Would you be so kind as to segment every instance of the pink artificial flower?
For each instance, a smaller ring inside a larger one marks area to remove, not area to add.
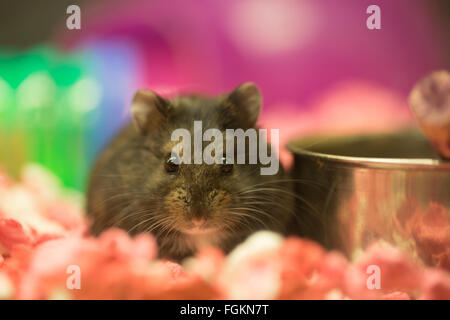
[[[423,278],[422,293],[419,299],[426,300],[450,300],[450,274],[442,270],[436,269],[428,269],[425,273]]]
[[[36,238],[36,234],[33,229],[25,230],[22,225],[18,222],[12,219],[4,218],[0,217],[0,246],[6,249],[6,254],[16,245],[27,245],[32,246]]]
[[[386,300],[410,300],[411,298],[407,293],[403,292],[396,291],[396,292],[389,293],[382,296],[381,299]]]
[[[282,287],[282,278],[281,273],[283,262],[280,258],[280,249],[283,243],[283,238],[275,233],[266,231],[262,231],[252,235],[246,240],[235,248],[227,257],[218,281],[219,286],[224,293],[227,299],[275,299],[278,295]]]
[[[450,214],[444,206],[435,203],[431,203],[426,211],[421,210],[420,205],[413,199],[408,199],[402,207],[398,211],[393,221],[402,232],[405,239],[414,239],[416,249],[418,254],[423,261],[429,265],[439,267],[450,271]]]
[[[417,296],[420,290],[423,279],[423,270],[420,266],[413,262],[410,257],[396,248],[384,242],[379,241],[373,243],[366,249],[362,255],[347,271],[345,279],[345,294],[351,298],[362,299],[379,299],[384,295],[396,292],[403,292],[413,297]],[[375,286],[378,279],[379,288]]]
[[[372,243],[353,264],[340,253],[326,250],[313,241],[293,237],[285,239],[274,233],[265,231],[254,234],[227,255],[217,248],[205,248],[183,263],[183,267],[177,263],[157,258],[157,244],[150,234],[142,234],[132,238],[124,230],[110,229],[95,238],[86,234],[87,223],[74,203],[63,198],[56,190],[48,192],[28,181],[26,187],[20,184],[3,183],[0,205],[0,281],[4,290],[0,290],[0,297],[17,299],[276,299],[450,299],[450,274],[443,268],[426,268],[398,249],[381,242]],[[419,252],[425,261],[435,263],[444,268],[448,265],[448,217],[445,208],[432,204],[425,213],[420,211],[413,201],[409,201],[397,214],[393,222],[401,232],[400,236],[414,239]],[[379,271],[378,288],[372,284],[373,269]],[[42,184],[52,185],[51,178],[47,183],[44,174]],[[40,171],[34,171],[33,175],[41,178]]]
[[[164,284],[169,277],[169,271],[161,268],[152,268],[152,262],[156,255],[156,245],[152,237],[146,234],[131,238],[122,230],[112,229],[105,232],[98,238],[74,236],[48,241],[36,247],[31,257],[29,267],[20,284],[18,294],[18,299],[35,299],[52,298],[54,294],[63,292],[68,298],[99,299],[138,299],[157,296],[157,292],[164,289]],[[66,283],[69,277],[68,270],[74,266],[80,270],[81,289],[69,289]]]
[[[279,296],[280,299],[315,299],[322,296],[323,292],[318,292],[313,289],[310,284],[318,269],[321,265],[325,256],[324,250],[318,245],[312,241],[295,238],[287,238],[284,242],[279,251],[280,255],[282,284]]]

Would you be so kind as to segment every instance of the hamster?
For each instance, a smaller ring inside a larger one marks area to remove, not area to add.
[[[203,129],[216,128],[224,132],[229,128],[246,130],[255,127],[261,107],[262,98],[259,89],[252,83],[243,83],[232,92],[213,97],[191,94],[181,95],[169,100],[147,90],[137,90],[131,108],[132,119],[100,154],[93,168],[88,186],[87,211],[92,221],[91,231],[97,235],[107,228],[118,227],[133,235],[147,231],[155,236],[161,257],[178,260],[193,254],[204,246],[216,246],[228,252],[252,233],[259,230],[270,230],[285,234],[292,218],[295,201],[290,180],[280,164],[277,174],[261,175],[262,164],[237,163],[189,164],[173,160],[172,150],[177,142],[170,139],[174,129],[184,128],[194,135],[193,121],[202,121]],[[249,150],[247,146],[244,157],[249,158]]]

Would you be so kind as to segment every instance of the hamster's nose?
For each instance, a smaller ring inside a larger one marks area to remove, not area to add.
[[[199,228],[203,226],[204,224],[205,226],[206,220],[204,219],[193,218],[192,220],[191,218],[191,223],[195,226],[193,227]]]

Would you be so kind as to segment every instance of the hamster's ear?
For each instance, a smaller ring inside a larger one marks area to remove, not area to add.
[[[151,91],[143,89],[139,89],[135,94],[132,102],[131,113],[133,121],[136,127],[141,134],[147,133],[151,129],[156,128],[163,122],[167,121],[170,103],[155,93]]]
[[[243,129],[254,127],[258,119],[262,102],[262,98],[258,87],[254,83],[248,82],[240,85],[232,92],[228,96],[225,102],[225,106],[227,114],[227,118],[232,116],[232,126],[236,127],[240,127]]]

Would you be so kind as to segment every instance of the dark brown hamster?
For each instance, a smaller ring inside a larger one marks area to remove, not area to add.
[[[293,212],[294,200],[291,188],[291,183],[281,165],[275,175],[261,175],[262,164],[218,164],[177,164],[173,159],[171,151],[177,142],[170,139],[174,129],[185,128],[194,136],[193,121],[202,121],[203,130],[214,128],[221,130],[242,128],[244,130],[255,127],[261,105],[261,94],[253,83],[246,83],[237,87],[233,92],[213,98],[196,95],[183,95],[167,100],[150,91],[140,89],[134,97],[131,110],[133,119],[103,151],[95,164],[89,184],[87,208],[92,220],[92,233],[97,234],[109,227],[120,227],[133,235],[144,232],[151,232],[157,239],[161,256],[178,260],[194,253],[200,246],[211,245],[218,246],[227,252],[253,232],[264,229],[285,233]],[[249,149],[247,144],[245,158],[249,157]]]

